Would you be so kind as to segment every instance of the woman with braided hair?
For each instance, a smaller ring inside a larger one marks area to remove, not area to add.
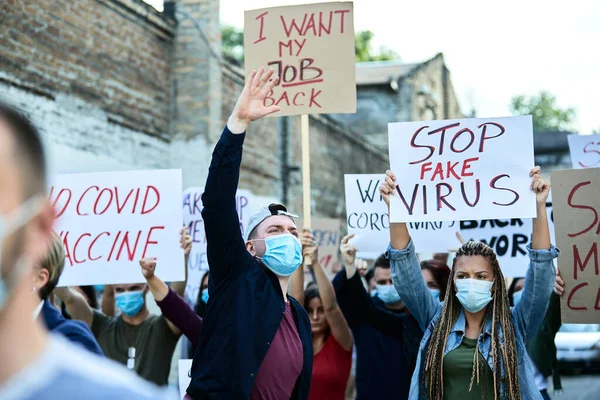
[[[390,227],[391,241],[387,252],[391,262],[394,285],[425,333],[420,346],[416,369],[412,380],[409,399],[448,400],[494,399],[523,400],[542,399],[535,383],[530,363],[525,355],[525,342],[536,333],[544,317],[555,279],[555,271],[552,261],[559,253],[551,244],[545,205],[551,184],[540,176],[540,170],[537,166],[531,172],[532,182],[531,189],[536,193],[537,217],[533,222],[532,242],[528,249],[530,260],[525,287],[520,303],[512,309],[506,293],[505,281],[496,255],[490,247],[480,242],[467,242],[457,251],[443,303],[436,301],[430,293],[422,277],[414,246],[404,223],[393,223]],[[395,192],[395,175],[388,170],[385,183],[379,189],[389,206],[389,196]]]

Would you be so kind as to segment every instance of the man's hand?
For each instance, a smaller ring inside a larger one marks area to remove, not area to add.
[[[191,251],[192,247],[192,237],[189,235],[187,227],[183,227],[180,232],[180,245],[183,250],[184,250],[184,254],[186,258],[188,257]]]
[[[556,276],[555,280],[554,291],[558,296],[562,296],[563,295],[565,290],[564,287],[565,284],[563,280],[560,275],[560,271],[558,268],[556,271]]]
[[[156,265],[156,260],[153,258],[143,258],[139,261],[142,271],[142,273],[145,279],[148,280],[154,277]]]
[[[355,234],[349,234],[343,238],[340,247],[340,251],[342,255],[342,258],[345,266],[353,266],[355,263],[356,255],[357,251],[356,247],[349,244],[349,240],[353,238]]]
[[[262,66],[258,71],[253,71],[247,79],[242,92],[227,123],[228,127],[233,134],[240,134],[245,132],[250,122],[254,121],[280,110],[279,106],[273,105],[267,108],[264,104],[265,98],[278,82],[279,78],[273,74],[275,70],[271,69],[265,74],[265,70]]]
[[[310,257],[313,265],[319,262],[318,257],[318,246],[316,242],[315,238],[312,233],[308,229],[304,228],[302,231],[301,236],[302,249],[303,257]]]
[[[530,171],[530,176],[532,179],[531,190],[536,194],[536,198],[537,204],[545,206],[550,190],[550,182],[540,176],[541,169],[538,165]]]
[[[386,173],[386,177],[384,183],[380,187],[380,194],[383,199],[389,208],[390,205],[390,197],[394,192],[396,184],[395,185],[396,178],[392,171],[388,170]]]

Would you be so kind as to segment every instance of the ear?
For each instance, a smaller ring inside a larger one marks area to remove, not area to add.
[[[246,250],[254,257],[256,256],[256,253],[253,242],[249,241],[247,241],[245,245],[246,246]]]
[[[43,268],[34,268],[33,273],[33,285],[37,291],[41,290],[48,283],[49,279],[49,275],[50,275],[48,270]]]

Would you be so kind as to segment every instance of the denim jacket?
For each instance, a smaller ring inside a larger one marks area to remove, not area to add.
[[[522,398],[529,400],[542,398],[536,386],[531,366],[528,357],[524,357],[525,347],[524,343],[535,335],[545,315],[555,278],[555,271],[552,260],[557,257],[558,251],[553,245],[550,250],[534,250],[528,245],[530,265],[527,271],[524,291],[520,303],[511,309],[516,337],[519,363],[518,370]],[[423,279],[419,262],[416,255],[412,239],[404,250],[397,250],[389,246],[387,255],[390,260],[392,279],[397,290],[412,314],[416,319],[425,333],[420,345],[416,368],[412,379],[409,399],[418,400],[427,398],[424,383],[424,363],[433,329],[439,319],[442,303],[432,297]],[[466,321],[462,309],[450,333],[445,347],[444,356],[461,345],[466,330]],[[491,311],[488,310],[483,331],[479,337],[478,348],[492,370],[491,345]],[[504,386],[505,372],[504,365],[502,365],[501,392],[504,399]],[[503,341],[502,332],[500,332],[501,341]]]

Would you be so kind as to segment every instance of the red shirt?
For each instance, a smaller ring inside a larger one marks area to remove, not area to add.
[[[309,400],[344,400],[348,380],[352,362],[352,349],[348,350],[344,349],[335,339],[330,333],[322,349],[314,356],[311,386]]]
[[[279,327],[264,359],[261,364],[256,376],[253,388],[250,396],[250,400],[275,400],[290,399],[303,367],[303,347],[289,302],[286,302],[284,314]]]

